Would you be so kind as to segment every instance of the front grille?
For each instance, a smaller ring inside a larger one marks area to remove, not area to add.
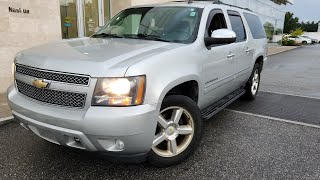
[[[50,104],[55,105],[64,106],[68,107],[83,108],[85,105],[86,98],[86,94],[80,93],[68,92],[55,90],[47,89],[39,89],[31,85],[24,83],[20,81],[16,80],[17,87],[19,92],[26,96],[41,102]]]
[[[63,73],[37,69],[17,64],[16,67],[16,72],[20,74],[27,75],[33,77],[49,80],[66,83],[81,85],[89,85],[90,77],[86,76],[70,74]]]

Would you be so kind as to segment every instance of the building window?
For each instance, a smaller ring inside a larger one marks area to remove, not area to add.
[[[62,38],[66,39],[79,37],[78,36],[77,15],[77,9],[76,0],[60,0],[60,8],[61,20]]]
[[[99,27],[99,7],[98,0],[84,0],[84,13],[83,11],[84,17],[85,35],[86,37],[90,36],[95,33],[95,28],[98,27]]]
[[[80,37],[84,37],[84,36],[88,37],[95,33],[96,28],[103,25],[110,20],[110,0],[60,0],[60,8],[61,22],[62,38],[67,39]]]
[[[110,0],[104,0],[104,22],[105,24],[109,21],[111,17],[110,16]]]

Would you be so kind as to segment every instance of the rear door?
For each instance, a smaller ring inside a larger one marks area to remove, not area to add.
[[[235,80],[234,82],[237,88],[239,88],[247,78],[246,75],[251,72],[251,68],[253,56],[253,47],[249,47],[248,44],[248,36],[243,21],[243,19],[239,12],[232,10],[228,10],[228,15],[230,22],[232,30],[236,33],[237,36],[236,41],[234,44],[235,62]]]
[[[267,42],[265,30],[260,19],[257,15],[252,14],[248,12],[244,12],[243,15],[246,22],[245,28],[246,26],[247,28],[247,33],[249,37],[248,48],[250,51],[250,56],[251,64],[247,65],[251,67],[250,70],[251,71],[253,68],[254,63],[256,59],[253,59],[258,56],[262,55],[266,58],[266,51],[267,49],[266,44]],[[248,80],[251,74],[251,72],[248,72],[246,76],[245,74],[240,80],[244,81],[245,84],[247,80]]]

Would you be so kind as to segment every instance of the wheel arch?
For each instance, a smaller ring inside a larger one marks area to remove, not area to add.
[[[199,97],[200,93],[200,88],[201,86],[199,77],[195,75],[189,75],[187,76],[181,77],[172,82],[168,83],[165,87],[161,93],[159,97],[159,103],[160,107],[157,107],[160,109],[162,102],[166,96],[175,94],[176,95],[186,95],[184,94],[177,94],[173,93],[175,89],[175,88],[183,86],[186,87],[191,87],[186,85],[188,85],[195,86],[193,90],[194,91],[188,92],[190,93],[194,92],[196,97],[190,98],[192,99],[198,104]],[[184,93],[186,93],[185,91]],[[187,97],[189,97],[188,95]]]
[[[258,55],[255,59],[254,65],[255,64],[259,63],[257,64],[259,64],[259,68],[260,72],[262,71],[264,64],[264,56],[262,55]]]

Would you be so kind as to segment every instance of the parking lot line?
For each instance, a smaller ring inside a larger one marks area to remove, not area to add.
[[[283,122],[288,123],[304,126],[309,127],[316,128],[320,129],[320,126],[316,125],[310,124],[299,122],[289,120],[278,118],[273,117],[269,116],[267,116],[256,114],[245,112],[234,110],[228,109],[224,109],[224,111],[234,112],[237,113],[253,116],[261,118],[269,119],[271,120]]]
[[[313,99],[319,99],[320,101],[320,98],[319,97],[315,97],[309,96],[299,95],[287,93],[283,93],[270,91],[261,90],[258,92],[263,92],[277,94],[284,95],[293,96],[306,98]]]

